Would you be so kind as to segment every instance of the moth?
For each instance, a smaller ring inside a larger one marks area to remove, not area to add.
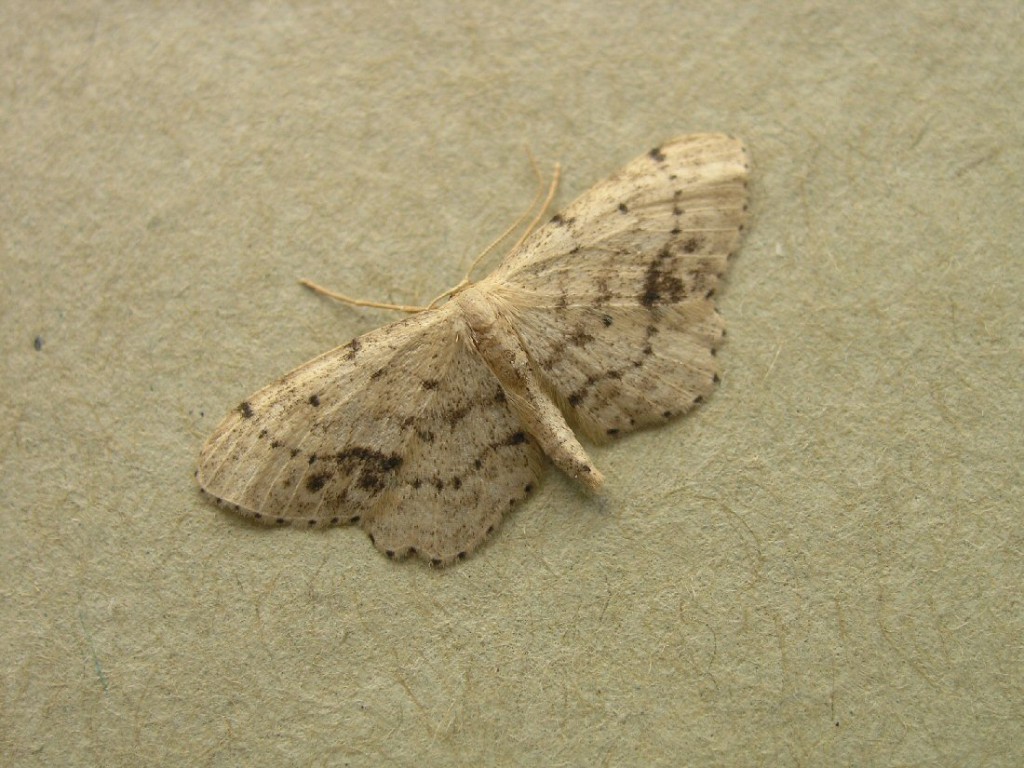
[[[475,551],[513,507],[532,491],[550,463],[590,490],[600,489],[603,479],[576,434],[597,443],[672,419],[703,401],[719,380],[715,354],[724,336],[724,323],[715,306],[715,289],[739,243],[747,211],[748,157],[741,141],[718,133],[677,137],[637,158],[521,239],[491,274],[475,283],[465,280],[428,308],[396,307],[412,314],[321,355],[246,399],[223,420],[201,450],[196,476],[201,489],[234,511],[265,524],[311,527],[357,523],[390,558],[416,554],[436,565],[448,564]]]

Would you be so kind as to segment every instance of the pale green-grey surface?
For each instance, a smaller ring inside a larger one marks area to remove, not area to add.
[[[1020,765],[1024,760],[1024,630],[1021,607],[1024,334],[1021,202],[1024,197],[1024,22],[1019,1],[983,3],[702,3],[293,3],[17,2],[0,8],[0,382],[0,763],[13,766],[92,765]],[[291,367],[395,316],[318,300],[295,284],[304,275],[348,293],[409,304],[434,297],[523,209],[535,187],[524,145],[544,163],[565,163],[562,203],[660,140],[688,131],[724,130],[745,138],[753,157],[751,231],[720,298],[729,326],[722,388],[690,417],[593,451],[610,489],[599,503],[554,473],[473,559],[447,572],[386,561],[359,530],[261,530],[213,509],[191,481],[199,446],[228,408]]]

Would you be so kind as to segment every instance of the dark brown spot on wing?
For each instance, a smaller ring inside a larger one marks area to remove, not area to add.
[[[585,346],[594,340],[593,336],[585,331],[582,326],[577,326],[569,337],[569,340],[574,346],[581,347]]]
[[[357,338],[350,341],[346,346],[348,351],[345,356],[345,359],[350,361],[355,359],[357,353],[362,347],[362,345],[358,338]]]
[[[402,465],[404,459],[396,454],[386,454],[368,447],[354,446],[337,453],[320,458],[333,461],[344,471],[349,474],[359,473],[355,485],[364,490],[378,492],[386,487],[390,479]]]
[[[515,432],[508,437],[506,439],[495,444],[497,446],[510,446],[519,445],[526,442],[527,438],[524,432],[520,430]]]
[[[311,493],[315,493],[321,490],[324,486],[333,476],[331,473],[325,472],[319,472],[310,475],[306,478],[305,485],[306,489]]]
[[[386,481],[382,474],[373,471],[366,468],[364,468],[360,473],[356,483],[358,487],[366,491],[377,492],[383,490],[386,485]]]
[[[371,466],[381,471],[392,471],[401,467],[403,461],[402,457],[396,454],[386,454],[371,448],[352,446],[329,457],[340,465],[356,465],[361,464]]]
[[[465,403],[447,414],[446,420],[451,427],[453,427],[461,421],[469,412],[472,408],[471,404]]]
[[[685,287],[682,281],[672,273],[673,260],[669,251],[665,248],[650,264],[645,275],[643,291],[639,296],[639,300],[642,305],[650,309],[662,304],[677,303],[685,296]]]

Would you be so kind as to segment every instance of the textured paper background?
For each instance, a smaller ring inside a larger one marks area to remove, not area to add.
[[[1024,759],[1024,624],[1021,603],[1024,334],[1021,201],[1024,197],[1024,22],[1021,3],[778,3],[417,3],[8,2],[0,10],[0,275],[0,535],[0,761],[5,765],[1020,765]],[[394,317],[319,301],[295,283],[303,275],[349,293],[408,303],[429,298],[457,280],[471,256],[518,214],[534,190],[523,147],[566,166],[562,203],[660,140],[692,130],[726,130],[746,139],[753,157],[752,230],[720,296],[729,327],[722,388],[691,417],[593,452],[610,483],[602,505],[554,473],[475,558],[447,572],[384,560],[360,531],[262,530],[215,510],[199,497],[191,478],[200,442],[239,399],[306,359]]]

